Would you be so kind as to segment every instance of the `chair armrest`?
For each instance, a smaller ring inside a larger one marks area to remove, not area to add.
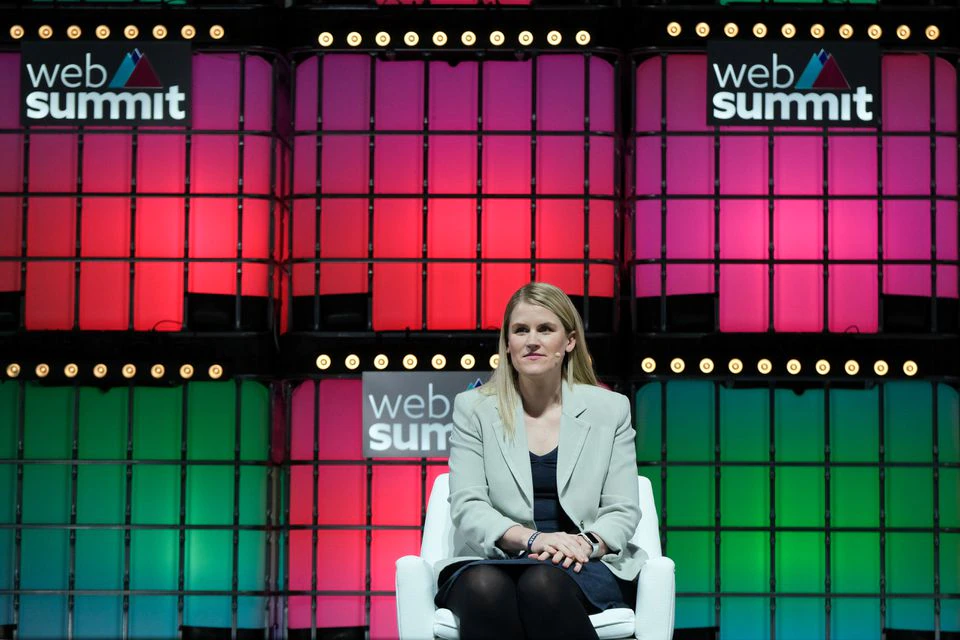
[[[667,557],[650,558],[642,568],[639,577],[635,614],[636,636],[637,640],[668,640],[673,636],[675,609],[675,563]]]
[[[396,560],[396,596],[398,629],[401,640],[433,640],[434,636],[433,631],[435,607],[433,602],[435,589],[432,566],[420,556],[407,555]]]

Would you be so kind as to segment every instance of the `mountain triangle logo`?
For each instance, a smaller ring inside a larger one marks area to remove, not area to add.
[[[110,82],[108,87],[112,89],[134,88],[139,89],[162,88],[162,85],[152,65],[146,55],[137,48],[131,52],[127,53]]]
[[[833,55],[821,49],[817,54],[813,54],[810,60],[804,69],[795,85],[795,89],[802,90],[850,90],[849,84]]]

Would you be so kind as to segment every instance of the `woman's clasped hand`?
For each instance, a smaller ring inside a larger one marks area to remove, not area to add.
[[[560,564],[565,568],[573,566],[573,570],[579,573],[582,568],[589,560],[592,550],[590,543],[581,536],[562,532],[542,533],[537,536],[532,545],[532,552],[528,554],[529,558],[545,561],[549,559],[555,564]]]

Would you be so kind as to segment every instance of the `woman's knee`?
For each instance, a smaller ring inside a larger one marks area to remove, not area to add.
[[[494,608],[502,607],[507,602],[515,599],[515,586],[511,578],[503,571],[495,567],[481,565],[467,568],[457,580],[453,588],[456,592],[456,600],[460,602],[468,602],[473,606],[483,608]]]
[[[560,569],[549,565],[539,565],[528,568],[519,578],[517,586],[517,594],[521,607],[546,608],[561,606],[565,604],[569,606],[571,597],[576,601],[576,593],[579,588],[573,580]]]

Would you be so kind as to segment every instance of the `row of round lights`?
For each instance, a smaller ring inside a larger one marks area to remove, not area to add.
[[[180,30],[181,37],[186,40],[194,39],[198,32],[196,27],[192,25],[183,25]],[[155,25],[151,31],[153,37],[158,40],[164,40],[170,33],[165,25]],[[111,28],[106,25],[98,25],[93,32],[98,39],[108,39],[111,34]],[[135,25],[127,25],[122,32],[127,39],[137,39],[140,35],[140,29]],[[225,31],[221,25],[214,25],[209,28],[209,37],[218,41],[224,37]],[[45,40],[54,37],[54,29],[48,25],[43,25],[38,28],[37,34],[40,38]],[[67,26],[66,34],[69,39],[79,39],[83,34],[82,27],[75,25]],[[10,28],[9,33],[12,39],[19,40],[26,36],[26,30],[20,25],[15,25]]]
[[[810,36],[816,39],[822,39],[826,34],[826,28],[821,24],[817,23],[812,25],[809,30]],[[699,22],[694,28],[694,32],[700,37],[704,38],[710,35],[711,27],[707,22]],[[781,33],[784,38],[790,39],[797,35],[797,28],[792,23],[787,23],[781,26]],[[740,27],[735,23],[731,22],[724,25],[723,32],[727,37],[734,38],[740,33]],[[755,23],[752,28],[753,35],[757,38],[765,38],[768,34],[768,27],[763,23]],[[883,35],[883,30],[878,24],[873,24],[868,27],[866,32],[869,38],[875,40],[879,39]],[[908,25],[899,25],[895,31],[899,40],[906,40],[910,38],[912,31]],[[926,38],[931,41],[939,39],[940,31],[936,25],[928,25],[924,31]],[[850,39],[854,34],[854,28],[849,24],[842,24],[838,30],[838,35],[844,39]],[[677,22],[670,22],[666,29],[669,36],[676,37],[682,33],[682,26]]]
[[[316,367],[320,370],[328,370],[333,364],[333,359],[328,354],[321,354],[316,359]],[[349,354],[344,359],[344,366],[349,370],[357,370],[361,364],[361,358],[355,354]],[[373,357],[373,367],[379,370],[384,370],[390,365],[390,358],[384,354],[380,354]],[[471,370],[476,366],[477,360],[472,354],[463,354],[460,359],[460,367],[465,370]],[[406,354],[401,360],[402,366],[408,370],[416,369],[419,363],[418,357],[413,354]],[[435,354],[429,362],[434,369],[441,370],[447,366],[447,357],[442,354]],[[499,364],[499,354],[494,354],[489,358],[488,363],[491,369],[496,369]]]
[[[730,373],[737,375],[744,371],[744,362],[736,357],[729,361],[727,366]],[[885,360],[876,360],[873,366],[874,373],[879,376],[886,376],[891,369]],[[857,375],[860,371],[860,364],[855,360],[850,359],[844,363],[844,372],[849,376]],[[773,372],[772,362],[765,358],[759,360],[756,365],[757,371],[761,374],[766,375]],[[670,371],[677,374],[682,373],[686,368],[686,362],[681,358],[673,358],[669,365]],[[786,371],[792,375],[798,375],[802,370],[802,363],[796,359],[790,359],[786,364]],[[820,359],[815,363],[814,368],[819,375],[827,375],[831,370],[830,362],[824,359]],[[904,375],[911,377],[917,375],[918,369],[916,362],[908,360],[903,363],[902,368]],[[709,358],[702,358],[699,363],[699,368],[702,373],[709,374],[715,370],[715,362]],[[641,369],[646,373],[651,374],[655,372],[657,367],[656,361],[650,357],[646,357],[641,362]]]
[[[43,379],[48,377],[52,372],[52,368],[45,363],[35,365],[34,372],[37,378]],[[69,379],[76,378],[80,371],[78,364],[71,363],[64,366],[63,371],[64,376]],[[222,378],[224,371],[220,364],[212,364],[207,371],[209,378],[216,380]],[[17,363],[11,363],[6,368],[6,373],[9,378],[18,378],[23,371],[21,365]],[[100,363],[94,366],[92,372],[94,376],[99,379],[105,378],[109,372],[108,365]],[[166,367],[162,364],[156,364],[151,367],[150,372],[151,377],[155,379],[162,379],[166,373]],[[189,379],[195,375],[195,367],[190,364],[183,364],[179,369],[180,378]],[[133,364],[125,364],[121,369],[122,376],[127,379],[133,379],[137,373],[137,367]]]
[[[431,37],[431,42],[438,47],[446,46],[450,40],[446,32],[436,30]],[[479,37],[472,31],[464,31],[460,37],[460,41],[464,46],[471,47],[477,44]],[[506,35],[499,30],[489,33],[489,41],[492,46],[498,47],[506,44]],[[420,42],[420,35],[413,31],[408,31],[403,35],[402,42],[409,47],[416,47]],[[346,35],[346,44],[352,47],[359,47],[363,42],[363,37],[359,32],[353,31]],[[393,41],[389,32],[381,31],[375,35],[374,40],[377,46],[386,47]],[[532,32],[525,30],[518,34],[517,42],[522,46],[531,46],[535,39]],[[553,47],[562,44],[563,36],[559,31],[553,30],[546,35],[546,42]],[[321,32],[318,37],[318,43],[323,47],[329,47],[335,44],[335,38],[331,32]],[[582,30],[576,33],[574,39],[577,44],[583,46],[589,44],[591,37],[589,32]]]

